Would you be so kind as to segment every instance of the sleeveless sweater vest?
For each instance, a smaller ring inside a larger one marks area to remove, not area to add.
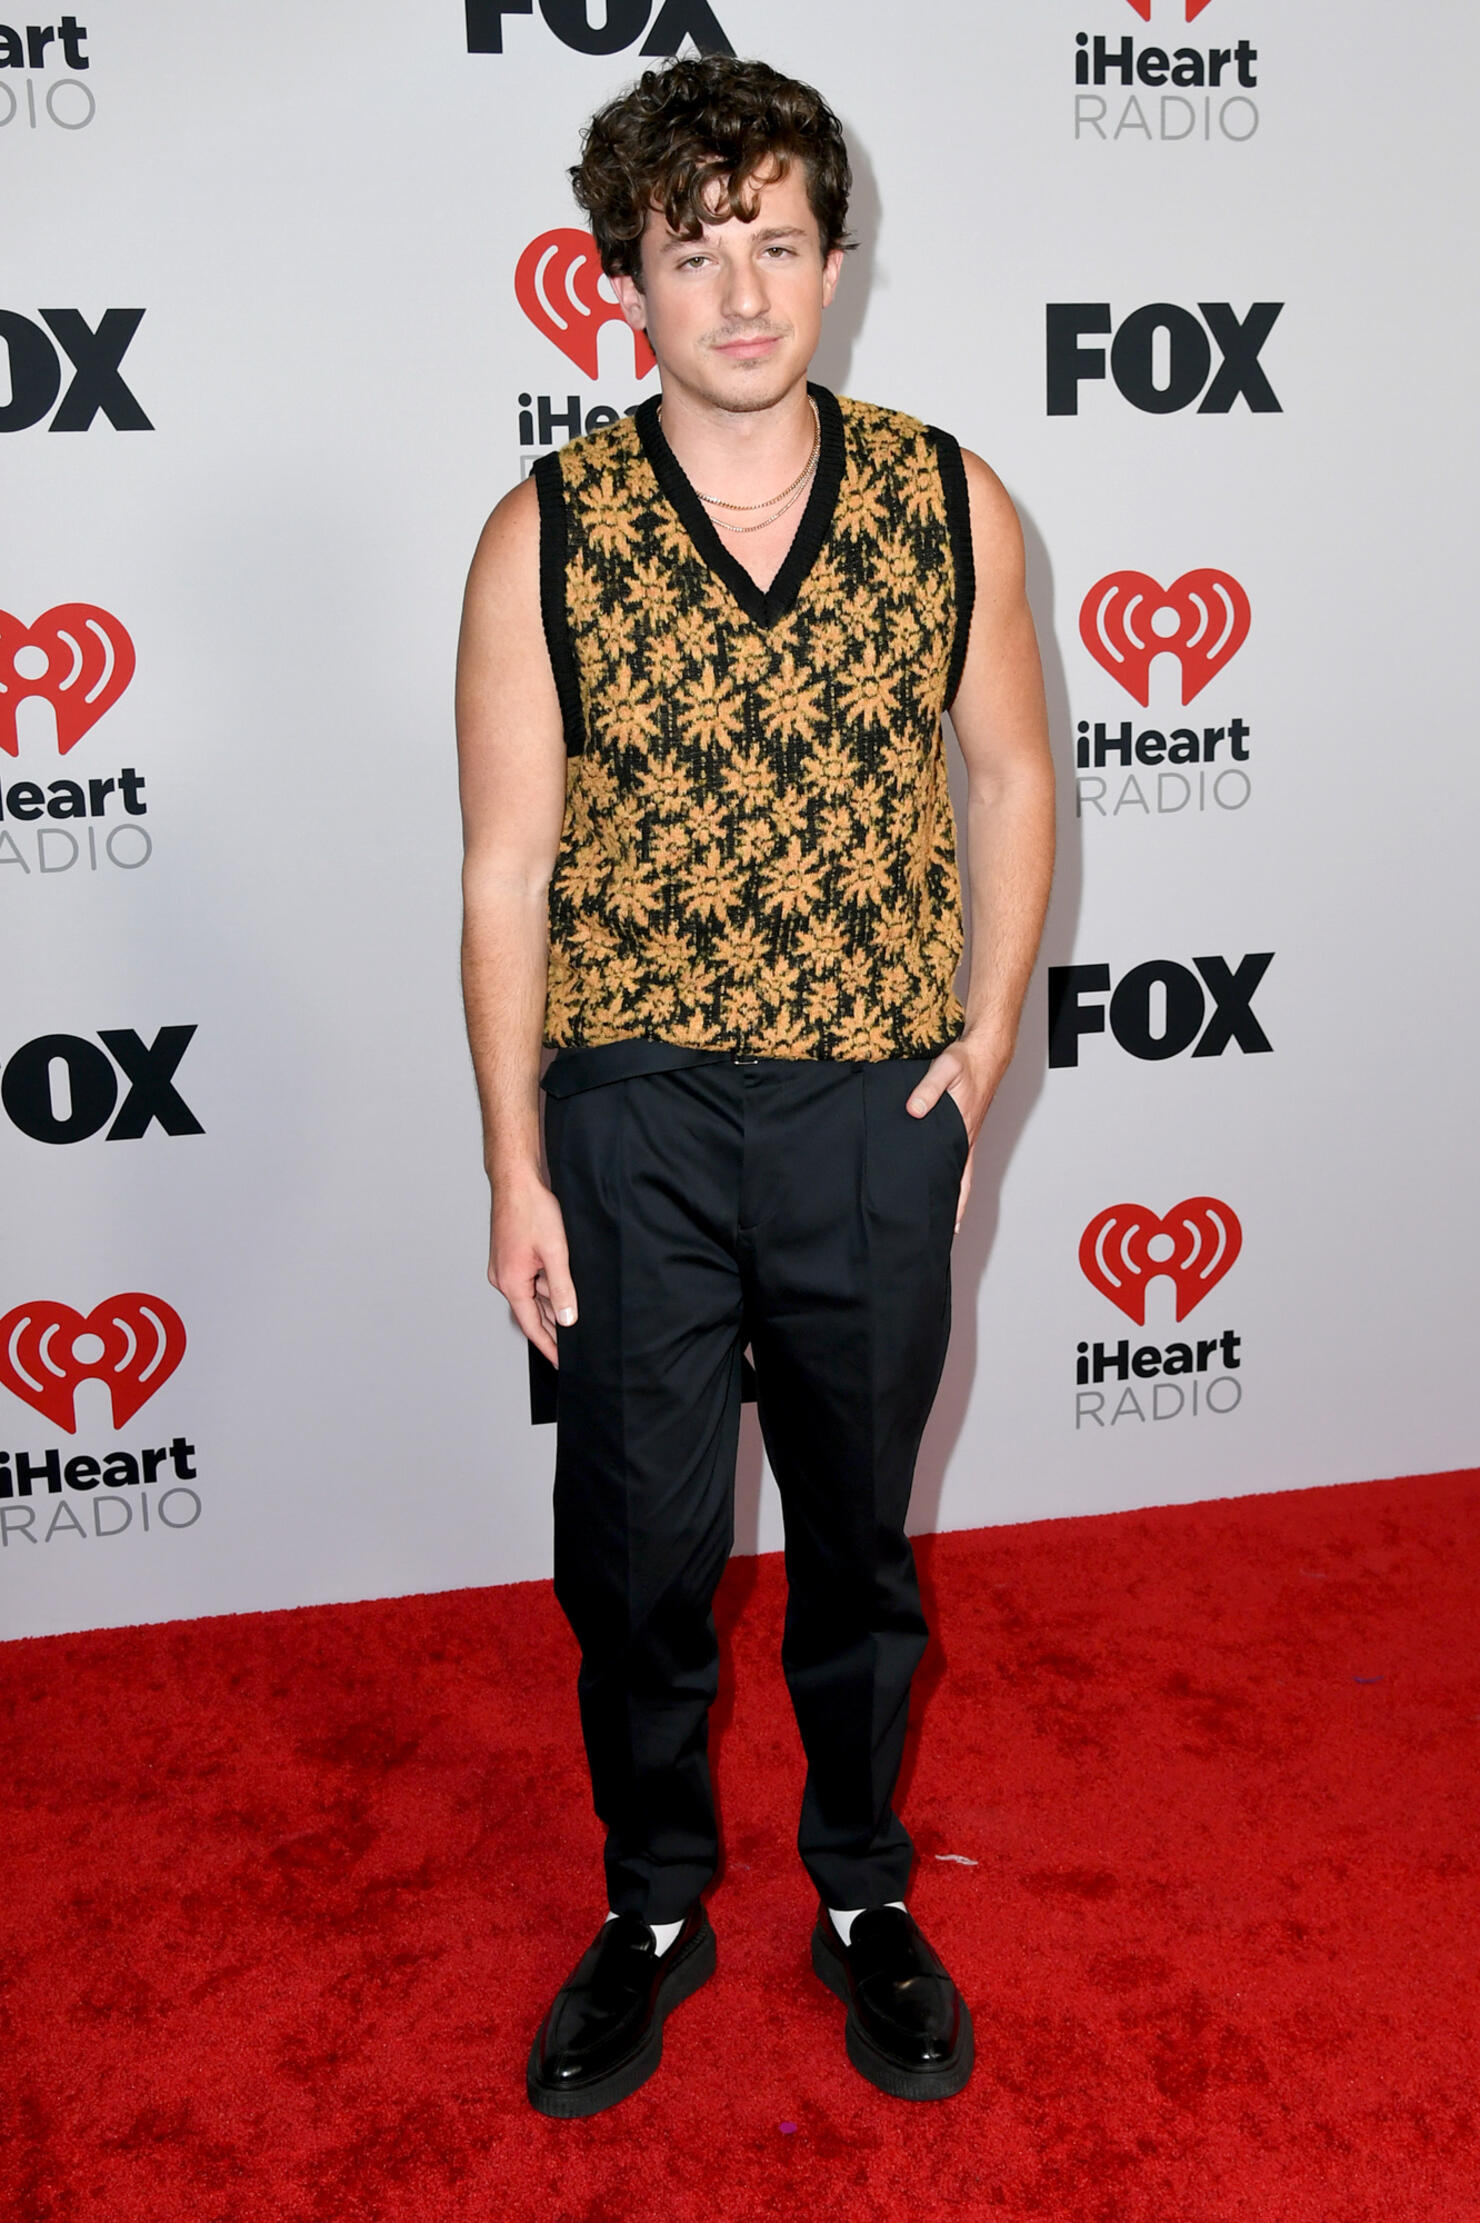
[[[761,590],[727,550],[664,439],[653,398],[620,422],[572,441],[534,466],[540,510],[542,612],[568,748],[566,811],[549,897],[548,1043],[579,1048],[637,1040],[785,1058],[871,1060],[931,1053],[959,1034],[964,1014],[951,986],[962,948],[960,890],[940,719],[963,666],[974,592],[965,476],[956,442],[912,418],[812,388],[822,430],[817,473],[791,549],[770,589]]]

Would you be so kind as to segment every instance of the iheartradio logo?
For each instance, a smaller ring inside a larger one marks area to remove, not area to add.
[[[44,1300],[18,1305],[0,1320],[0,1384],[67,1433],[76,1433],[75,1393],[82,1380],[97,1378],[109,1386],[114,1427],[120,1431],[176,1370],[186,1348],[186,1331],[178,1313],[160,1298],[141,1292],[123,1292],[100,1302],[86,1317],[65,1304]]]
[[[1186,1199],[1161,1217],[1136,1204],[1117,1204],[1099,1213],[1084,1230],[1079,1247],[1079,1264],[1091,1283],[1138,1326],[1145,1327],[1149,1285],[1153,1278],[1165,1274],[1174,1285],[1177,1322],[1182,1321],[1225,1276],[1240,1255],[1243,1233],[1236,1213],[1219,1199],[1203,1196]]]
[[[89,604],[76,603],[54,606],[29,625],[0,610],[0,748],[15,758],[19,753],[17,711],[21,701],[37,695],[51,704],[55,717],[59,753],[66,755],[127,689],[135,670],[135,653],[129,634],[112,614]]]
[[[1129,569],[1105,576],[1090,589],[1080,609],[1080,636],[1089,653],[1143,708],[1149,706],[1151,665],[1156,657],[1167,653],[1177,657],[1181,672],[1181,702],[1187,706],[1235,656],[1251,630],[1251,609],[1248,596],[1236,578],[1217,569],[1207,568],[1186,572],[1165,589],[1149,575]]]
[[[1185,0],[1185,19],[1189,24],[1198,17],[1210,3],[1210,0]],[[1151,21],[1153,0],[1128,0],[1128,3],[1141,19],[1147,22]]]
[[[514,275],[517,302],[531,323],[593,381],[599,374],[599,334],[604,324],[615,321],[632,333],[636,377],[647,377],[657,362],[645,334],[629,327],[618,304],[601,293],[602,275],[593,237],[586,231],[569,227],[550,230],[533,239],[521,254]]]

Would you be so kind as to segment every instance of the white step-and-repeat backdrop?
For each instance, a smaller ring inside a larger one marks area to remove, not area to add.
[[[994,1112],[958,1257],[958,1329],[915,1500],[918,1528],[971,1526],[1433,1469],[1475,1460],[1475,890],[1473,289],[1475,10],[1434,0],[1414,25],[1377,0],[1298,8],[1261,0],[525,0],[261,0],[251,9],[97,0],[80,14],[0,26],[0,153],[7,241],[0,305],[0,901],[5,953],[0,1022],[0,1612],[11,1635],[543,1575],[553,1432],[529,1426],[524,1349],[485,1279],[486,1202],[457,990],[458,852],[449,690],[462,579],[483,515],[538,453],[652,391],[652,373],[602,296],[564,179],[583,117],[651,58],[686,46],[759,54],[820,84],[851,131],[859,234],[818,370],[826,382],[940,422],[996,463],[1023,512],[1062,775],[1062,872],[1015,1069]],[[780,1542],[751,1418],[739,1477],[741,1549]]]

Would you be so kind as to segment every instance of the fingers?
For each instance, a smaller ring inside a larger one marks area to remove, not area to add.
[[[576,1326],[576,1294],[567,1265],[560,1265],[556,1295],[551,1298],[551,1274],[557,1270],[538,1267],[531,1272],[502,1278],[489,1273],[489,1280],[509,1301],[509,1310],[522,1332],[555,1368],[560,1364],[560,1346],[555,1328]]]
[[[562,1248],[558,1256],[552,1251],[547,1257],[535,1281],[536,1289],[549,1307],[552,1320],[566,1326],[573,1325],[577,1318],[577,1304],[575,1288],[570,1274],[567,1256]]]
[[[559,1366],[557,1326],[573,1326],[577,1316],[574,1288],[569,1276],[568,1266],[562,1261],[558,1268],[543,1266],[503,1283],[490,1274],[508,1301],[512,1315],[523,1334],[554,1364]]]
[[[530,1289],[517,1298],[509,1297],[510,1310],[517,1324],[530,1343],[554,1365],[559,1365],[558,1347],[552,1324],[547,1323],[534,1292]]]
[[[541,1185],[538,1189],[514,1193],[495,1213],[490,1246],[489,1281],[504,1295],[521,1333],[553,1364],[558,1364],[557,1326],[574,1325],[578,1307],[559,1208],[552,1194]]]

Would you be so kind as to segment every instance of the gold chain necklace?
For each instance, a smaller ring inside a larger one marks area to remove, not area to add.
[[[708,506],[723,508],[738,512],[752,512],[770,508],[785,501],[795,494],[814,466],[820,449],[820,420],[815,403],[808,399],[814,418],[814,440],[806,462],[797,477],[776,496],[755,504],[740,504],[700,493],[698,498]]]
[[[726,509],[741,513],[752,513],[764,509],[773,511],[774,515],[755,526],[734,526],[717,519],[712,521],[722,529],[732,532],[747,532],[760,530],[780,516],[793,502],[816,465],[820,451],[821,427],[816,403],[808,396],[814,421],[814,440],[808,457],[797,477],[776,496],[751,504],[742,504],[706,495],[694,489],[700,501],[708,507]]]
[[[784,497],[778,497],[779,505],[770,515],[756,523],[743,525],[718,518],[711,520],[716,529],[734,535],[755,533],[768,528],[790,509],[800,498],[815,463],[815,452],[802,477]]]

